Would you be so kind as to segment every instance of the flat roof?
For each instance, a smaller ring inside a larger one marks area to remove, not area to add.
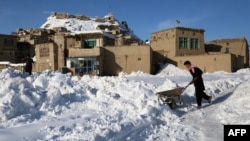
[[[235,38],[231,38],[217,39],[206,42],[209,43],[220,42],[224,42],[237,41],[242,41],[247,42],[247,39],[244,37],[239,37]]]
[[[166,29],[159,31],[151,33],[153,34],[158,33],[170,30],[174,29],[187,30],[194,31],[205,32],[205,30],[200,28],[194,28],[180,27],[174,27],[172,28]]]

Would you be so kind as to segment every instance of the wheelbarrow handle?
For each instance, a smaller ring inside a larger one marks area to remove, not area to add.
[[[190,83],[184,87],[184,91],[190,84]]]
[[[183,87],[182,92],[190,85],[188,84],[187,86]]]

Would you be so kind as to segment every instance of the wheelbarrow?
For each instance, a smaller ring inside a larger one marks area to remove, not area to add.
[[[177,87],[177,88],[170,90],[158,92],[155,94],[158,95],[158,101],[162,100],[161,101],[165,104],[168,104],[171,109],[172,109],[176,108],[177,104],[177,99],[178,97],[178,101],[180,105],[183,104],[183,100],[181,96],[184,91],[187,88],[185,87]]]

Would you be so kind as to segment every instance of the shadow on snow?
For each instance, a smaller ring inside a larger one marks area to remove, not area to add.
[[[178,106],[174,109],[173,108],[173,113],[177,115],[179,117],[181,117],[186,114],[193,111],[194,108],[196,108],[196,98],[193,96],[184,95],[182,96],[183,100],[183,104]],[[207,100],[203,99],[202,102],[202,104],[205,106],[202,106],[203,109],[208,107],[212,105],[216,105],[221,103],[229,98],[233,92],[229,92],[227,93],[220,95],[222,94],[217,95],[219,96],[213,97],[211,104],[207,103]]]

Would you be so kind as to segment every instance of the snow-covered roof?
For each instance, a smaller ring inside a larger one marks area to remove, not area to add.
[[[106,36],[110,36],[110,34],[108,30],[99,28],[100,26],[115,27],[121,31],[125,32],[127,34],[125,35],[130,35],[139,39],[133,32],[133,31],[125,26],[117,20],[114,17],[114,20],[105,19],[108,17],[113,17],[113,15],[109,13],[103,18],[91,18],[81,19],[75,17],[77,16],[70,16],[63,18],[57,18],[56,14],[53,14],[48,17],[46,22],[40,28],[51,29],[58,27],[63,27],[67,29],[70,32],[74,34],[79,34],[96,33],[100,33],[105,35]]]

